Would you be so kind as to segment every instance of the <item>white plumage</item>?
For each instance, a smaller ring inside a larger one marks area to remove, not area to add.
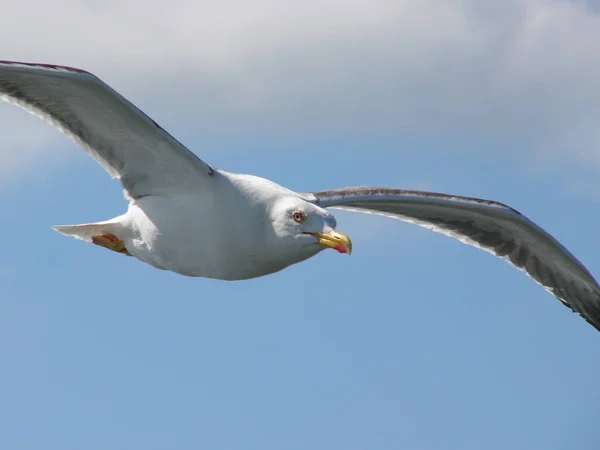
[[[125,214],[107,221],[90,224],[55,227],[59,232],[127,254],[158,268],[192,276],[232,280],[246,279],[270,274],[315,255],[327,247],[350,254],[351,243],[348,237],[335,230],[336,220],[325,208],[338,208],[383,215],[417,224],[447,235],[501,257],[525,273],[600,330],[600,286],[580,262],[549,234],[514,209],[494,201],[435,193],[371,187],[344,188],[312,193],[296,193],[263,178],[230,173],[213,168],[201,160],[142,112],[95,76],[83,70],[60,66],[0,61],[0,98],[41,117],[72,138],[114,177],[122,183],[129,207]]]

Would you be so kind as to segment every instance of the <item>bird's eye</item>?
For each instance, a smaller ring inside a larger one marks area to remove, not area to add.
[[[295,222],[300,223],[306,220],[306,215],[304,212],[300,211],[295,211],[292,215],[293,218]]]

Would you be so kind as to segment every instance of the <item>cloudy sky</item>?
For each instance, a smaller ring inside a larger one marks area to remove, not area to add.
[[[356,252],[349,258],[329,253],[265,279],[236,283],[183,278],[53,233],[49,225],[104,220],[125,211],[120,189],[95,163],[51,127],[13,107],[0,104],[0,199],[2,247],[0,254],[0,393],[1,447],[13,449],[125,448],[322,449],[481,449],[596,449],[598,445],[600,347],[597,332],[522,274],[489,255],[427,231],[382,218],[336,212],[339,228],[353,237]],[[400,0],[283,2],[271,0],[86,2],[73,0],[0,2],[9,14],[0,14],[0,59],[64,64],[92,71],[151,116],[207,162],[232,171],[255,173],[302,191],[361,184],[426,189],[499,200],[514,206],[551,232],[596,273],[600,273],[598,223],[600,219],[600,4],[594,1],[538,0]]]

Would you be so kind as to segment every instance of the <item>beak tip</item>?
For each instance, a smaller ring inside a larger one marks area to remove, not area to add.
[[[314,236],[318,239],[317,243],[326,247],[334,249],[340,253],[345,254],[351,255],[352,251],[352,243],[349,237],[334,230],[330,233],[306,233]]]

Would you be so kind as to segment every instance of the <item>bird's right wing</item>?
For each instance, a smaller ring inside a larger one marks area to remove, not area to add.
[[[477,247],[502,258],[516,267],[524,271],[538,283],[600,331],[600,286],[586,268],[563,246],[547,232],[519,212],[499,202],[437,193],[373,187],[351,187],[303,194],[304,198],[324,208],[329,207],[383,215],[419,225],[454,238],[464,243]]]
[[[210,177],[212,169],[135,106],[91,73],[70,67],[0,61],[0,99],[16,105],[52,124],[86,150],[112,177],[120,180],[127,194],[133,198],[166,193],[188,186],[197,186],[202,177]]]

